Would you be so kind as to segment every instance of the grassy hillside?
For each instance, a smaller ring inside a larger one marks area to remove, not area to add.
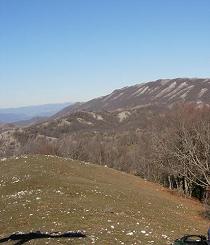
[[[205,234],[209,223],[201,218],[202,207],[199,203],[172,195],[158,185],[147,182],[137,177],[104,167],[50,156],[30,156],[17,159],[9,159],[5,161],[0,161],[0,193],[1,197],[0,204],[0,236],[3,237],[17,231],[28,231],[32,230],[53,231],[82,230],[86,231],[87,238],[81,240],[76,239],[71,242],[67,239],[51,240],[46,239],[29,241],[29,244],[89,244],[93,243],[98,244],[154,244],[159,245],[168,244],[176,238],[188,233],[199,234]]]

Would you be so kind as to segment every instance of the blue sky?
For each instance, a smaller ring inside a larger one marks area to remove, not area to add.
[[[205,0],[0,0],[0,107],[5,107],[71,101],[83,101],[109,93],[114,89],[146,81],[162,78],[187,77],[210,77],[210,0]]]

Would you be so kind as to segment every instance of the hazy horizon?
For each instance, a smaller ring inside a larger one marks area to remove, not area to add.
[[[8,110],[24,108],[32,107],[47,106],[60,104],[60,105],[64,104],[63,105],[71,103],[70,104],[76,103],[74,102],[67,102],[63,101],[65,102],[60,102],[56,103],[52,102],[53,103],[39,104],[35,104],[23,105],[11,107],[1,107],[0,105],[0,110],[6,110],[10,109]]]
[[[47,0],[15,1],[1,0],[0,5],[0,86],[0,108],[6,108],[59,103],[85,101],[108,94],[115,89],[133,85],[137,83],[165,78],[188,77],[210,77],[210,50],[209,46],[210,40],[210,2],[206,0],[198,1],[170,1],[163,0],[153,1],[149,0],[115,1],[108,0],[103,2],[94,0],[87,1]]]

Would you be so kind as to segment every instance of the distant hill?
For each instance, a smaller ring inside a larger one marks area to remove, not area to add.
[[[84,162],[75,161],[67,159],[49,156],[26,156],[10,159],[4,159],[0,160],[1,176],[0,192],[1,194],[0,204],[1,216],[0,228],[1,232],[1,238],[5,237],[14,232],[21,231],[26,232],[31,230],[54,231],[82,230],[86,231],[87,237],[81,240],[75,239],[47,239],[30,241],[34,244],[111,244],[153,244],[158,245],[171,244],[175,239],[187,234],[201,234],[205,235],[208,227],[208,221],[200,216],[203,209],[202,204],[188,199],[172,195],[159,185],[150,183],[138,177],[127,174],[105,167],[99,166]]]
[[[0,122],[3,123],[12,123],[17,121],[26,120],[28,118],[26,114],[20,113],[11,113],[7,112],[9,113],[5,112],[6,113],[0,111]]]
[[[10,108],[0,109],[0,123],[14,123],[14,122],[30,120],[33,118],[41,117],[46,118],[44,117],[49,117],[66,107],[70,105],[72,103],[63,103],[59,104],[51,104],[39,105],[15,108]]]
[[[41,116],[43,117],[36,116],[38,117],[34,117],[30,119],[26,120],[18,121],[14,123],[16,125],[14,126],[20,127],[24,126],[28,126],[39,123],[44,122],[49,119],[47,118],[49,117],[45,117]]]
[[[78,103],[68,107],[59,112],[56,116],[59,117],[65,116],[73,112],[78,111],[117,111],[126,110],[139,108],[144,107],[149,105],[170,106],[177,102],[190,102],[198,104],[210,104],[210,79],[190,78],[177,78],[175,79],[161,79],[156,81],[152,81],[147,83],[141,83],[136,85],[123,88],[115,90],[112,93],[102,97],[96,98],[85,103]]]

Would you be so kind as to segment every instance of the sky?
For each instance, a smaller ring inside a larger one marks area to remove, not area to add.
[[[187,77],[210,77],[210,0],[205,0],[0,0],[0,107],[15,107],[29,105],[64,102],[86,101],[90,99],[108,94],[115,89],[143,82],[164,78]]]

